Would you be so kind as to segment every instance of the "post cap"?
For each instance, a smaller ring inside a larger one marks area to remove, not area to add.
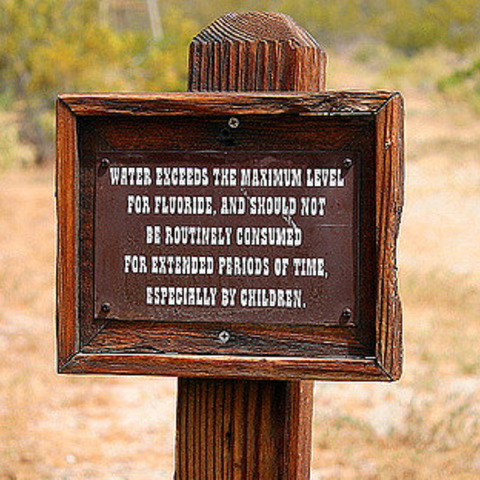
[[[291,17],[278,13],[253,12],[228,13],[220,17],[194,37],[190,45],[189,74],[189,91],[323,91],[325,86],[326,53],[309,33],[293,21]]]

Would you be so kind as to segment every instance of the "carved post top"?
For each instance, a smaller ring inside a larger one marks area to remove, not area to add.
[[[210,25],[200,32],[193,40],[201,42],[223,41],[240,42],[258,42],[262,41],[271,42],[284,42],[291,41],[296,45],[300,47],[308,47],[319,48],[318,44],[312,36],[305,30],[293,21],[291,17],[282,13],[249,12],[237,13],[227,13],[217,19]]]
[[[312,91],[316,92],[325,90],[326,54],[311,35],[286,15],[277,13],[246,12],[244,13],[228,13],[219,18],[195,36],[190,45],[189,72],[189,91]]]

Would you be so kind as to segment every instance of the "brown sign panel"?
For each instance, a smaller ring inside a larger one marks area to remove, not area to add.
[[[260,378],[397,379],[401,370],[401,311],[396,289],[395,246],[402,201],[402,103],[399,94],[329,94],[288,95],[206,94],[63,96],[58,103],[58,209],[59,219],[58,310],[59,364],[62,373],[123,373]]]
[[[229,323],[343,325],[353,321],[356,293],[356,261],[355,234],[357,207],[354,156],[353,152],[176,152],[114,153],[98,157],[96,184],[95,229],[95,310],[98,316],[127,321],[136,320],[201,322],[224,321]]]

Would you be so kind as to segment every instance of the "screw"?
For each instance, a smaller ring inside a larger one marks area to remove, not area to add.
[[[353,165],[353,160],[349,158],[347,158],[343,161],[343,165],[345,169],[348,169],[352,167]]]
[[[107,169],[110,165],[110,160],[107,158],[103,158],[100,163],[100,166],[103,168]]]
[[[229,332],[225,331],[222,331],[218,336],[219,340],[224,344],[225,344],[229,341],[231,336],[230,336]]]
[[[101,309],[102,312],[106,313],[110,312],[111,308],[111,304],[107,302],[102,304]]]
[[[349,308],[345,308],[342,313],[342,317],[346,319],[350,319],[352,316],[352,310]]]
[[[231,117],[228,121],[228,125],[231,129],[235,129],[239,127],[240,126],[240,122],[238,118],[236,117]]]

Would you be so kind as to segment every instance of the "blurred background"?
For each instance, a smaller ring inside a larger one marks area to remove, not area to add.
[[[480,5],[477,0],[274,0],[263,1],[181,0],[0,0],[0,480],[163,479],[172,476],[175,406],[175,380],[158,378],[59,377],[54,368],[54,280],[55,234],[53,170],[54,104],[57,93],[104,91],[181,91],[186,89],[187,47],[192,37],[216,17],[228,11],[260,10],[287,13],[312,33],[329,54],[327,81],[328,89],[399,89],[405,94],[407,112],[407,163],[406,202],[400,238],[399,267],[405,322],[405,375],[397,384],[316,383],[312,479],[480,479]]]

